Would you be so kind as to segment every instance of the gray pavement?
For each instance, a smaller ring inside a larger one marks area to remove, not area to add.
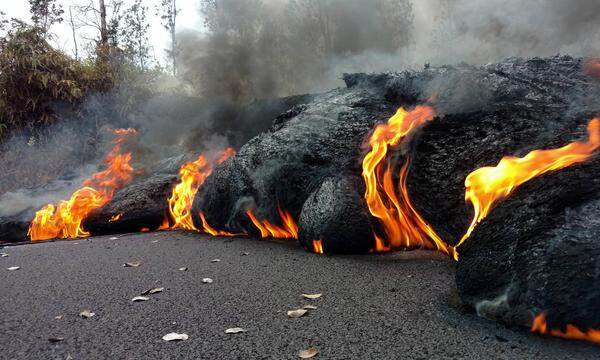
[[[8,246],[0,250],[10,256],[0,258],[0,359],[207,359],[297,359],[298,351],[312,347],[319,349],[315,359],[581,359],[600,358],[600,347],[591,344],[537,336],[518,329],[512,329],[480,318],[460,307],[455,293],[453,262],[436,253],[419,251],[386,255],[325,257],[307,253],[294,243],[281,243],[239,238],[233,239],[211,238],[202,235],[176,232],[129,234],[115,240],[108,237]],[[285,312],[309,304],[317,307],[302,318],[289,319]],[[164,292],[151,295],[149,301],[133,303],[130,299],[153,287],[164,287]],[[160,338],[170,332],[187,333],[190,339],[180,342],[165,342]],[[301,293],[323,293],[318,300],[303,299]],[[224,330],[233,327],[245,328],[245,333],[225,334]],[[86,308],[96,315],[86,320],[78,314]],[[140,267],[123,267],[124,262],[141,261]],[[211,285],[202,283],[203,278],[213,278]],[[53,343],[49,339],[58,337],[65,340]],[[19,266],[20,270],[8,271],[11,266]]]

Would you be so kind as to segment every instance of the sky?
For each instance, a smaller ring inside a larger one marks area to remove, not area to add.
[[[159,0],[143,0],[142,4],[148,7],[148,14],[150,26],[148,37],[153,48],[155,57],[158,61],[163,63],[166,59],[164,50],[170,47],[170,38],[168,33],[162,26],[160,22],[160,17],[156,15],[155,6],[162,2]],[[201,17],[198,10],[198,0],[179,0],[177,6],[179,10],[177,21],[177,31],[191,30],[201,30],[203,26]],[[63,23],[54,25],[50,30],[55,35],[52,41],[55,46],[68,53],[73,54],[74,50],[71,29],[67,21],[62,21]],[[15,17],[30,22],[29,4],[27,0],[0,0],[0,11],[5,12],[8,18]],[[79,5],[88,4],[90,0],[58,0],[58,3],[62,5],[66,13],[62,16],[67,20],[69,15],[69,7]],[[82,43],[85,42],[85,37],[97,37],[96,30],[89,28],[82,28],[78,30],[78,42]],[[133,3],[133,0],[124,0],[123,10],[127,8]],[[107,5],[111,0],[106,0]]]

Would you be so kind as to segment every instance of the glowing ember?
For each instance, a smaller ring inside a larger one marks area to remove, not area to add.
[[[251,219],[252,223],[259,229],[262,238],[291,238],[298,239],[298,227],[290,214],[286,211],[278,207],[278,211],[282,221],[282,226],[278,226],[271,224],[268,220],[260,221],[256,218],[252,211],[246,211],[247,216]]]
[[[90,233],[83,229],[81,224],[90,212],[103,206],[112,199],[115,191],[121,188],[133,179],[134,171],[131,165],[131,153],[122,153],[122,144],[129,137],[138,133],[133,129],[120,129],[112,131],[116,136],[113,141],[114,147],[104,159],[106,170],[97,173],[83,183],[84,187],[74,192],[69,200],[62,201],[56,206],[49,204],[37,212],[28,232],[32,241],[45,240],[56,238],[73,238],[90,236]]]
[[[323,254],[324,252],[322,242],[322,240],[313,240],[312,243],[313,248],[313,252],[319,254]]]
[[[207,221],[205,217],[204,213],[200,212],[199,215],[202,222],[203,229],[202,230],[206,233],[211,235],[212,236],[233,236],[242,235],[240,234],[235,234],[213,228]]]
[[[600,58],[596,58],[598,59],[592,59],[588,60],[584,67],[584,70],[585,74],[591,76],[600,78]]]
[[[124,215],[120,213],[116,215],[113,215],[109,220],[109,222],[113,222],[117,221],[122,218],[122,215]]]
[[[173,188],[171,196],[169,200],[169,210],[172,223],[169,229],[174,229],[197,230],[193,222],[191,214],[191,208],[196,194],[199,188],[213,171],[214,166],[222,163],[230,157],[236,154],[233,148],[228,148],[222,152],[215,162],[207,160],[206,156],[201,154],[196,161],[187,163],[182,166],[180,170],[180,182]]]
[[[566,330],[554,329],[548,329],[546,321],[546,313],[541,313],[536,316],[534,320],[531,328],[531,332],[543,334],[549,334],[553,336],[568,339],[591,341],[591,342],[600,343],[600,330],[593,329],[589,329],[585,332],[574,326],[570,324],[566,324]]]
[[[381,222],[385,236],[385,240],[375,233],[376,245],[375,251],[388,251],[392,248],[424,248],[437,249],[447,254],[453,254],[453,249],[444,243],[435,232],[422,218],[414,208],[410,200],[406,186],[406,177],[410,163],[407,159],[401,170],[398,184],[400,197],[398,197],[393,179],[393,166],[385,162],[389,147],[398,145],[407,136],[427,122],[432,120],[435,115],[434,109],[429,106],[419,106],[409,112],[401,108],[389,119],[387,123],[378,125],[369,139],[371,150],[365,157],[362,164],[362,175],[365,181],[366,189],[365,197],[370,213]]]
[[[600,145],[600,119],[596,118],[589,122],[588,129],[589,139],[585,142],[574,142],[560,148],[545,150],[534,150],[522,158],[512,157],[503,157],[496,167],[484,167],[476,170],[467,176],[465,183],[466,190],[465,199],[473,204],[474,210],[474,216],[469,228],[457,246],[461,245],[470,235],[479,222],[486,217],[493,206],[511,194],[517,187],[526,182],[549,171],[554,171],[568,167],[574,164],[584,162],[590,158]]]

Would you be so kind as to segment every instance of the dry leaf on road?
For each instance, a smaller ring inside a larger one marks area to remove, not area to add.
[[[316,310],[317,308],[316,306],[310,305],[307,305],[303,306],[303,309],[310,310]]]
[[[8,271],[15,271],[20,269],[20,267],[16,266],[11,267],[7,268]]]
[[[86,318],[90,318],[96,315],[95,314],[95,313],[90,310],[84,310],[78,314],[82,317]]]
[[[189,269],[186,267],[181,267],[180,266],[179,271],[186,271]]]
[[[141,296],[137,296],[133,298],[130,300],[133,302],[135,302],[148,301],[150,298],[149,297]]]
[[[209,278],[203,278],[202,281],[202,283],[209,284],[213,283],[213,279]]]
[[[186,334],[184,333],[178,334],[180,333],[170,333],[165,335],[161,338],[165,341],[179,341],[186,340],[190,337]]]
[[[232,328],[230,328],[225,330],[225,333],[228,334],[233,334],[246,332],[246,330],[242,328],[236,327]]]
[[[0,257],[7,257],[10,256],[6,253],[0,253]]]
[[[313,300],[316,299],[320,298],[323,295],[320,293],[316,294],[302,294],[303,297],[309,299]]]
[[[318,354],[318,350],[315,348],[312,347],[306,350],[303,350],[298,353],[298,357],[303,359],[307,359],[312,358]]]
[[[308,311],[304,309],[295,309],[297,310],[293,310],[287,311],[287,316],[290,318],[299,318],[305,315]]]
[[[219,262],[222,260],[218,259],[214,259],[210,261],[213,263]]]
[[[63,315],[60,315],[53,317],[57,320],[61,320],[63,317]]]
[[[162,287],[158,287],[160,288],[153,288],[145,291],[140,294],[142,295],[147,295],[159,293],[163,292],[164,288]]]
[[[123,267],[139,267],[141,264],[142,263],[138,261],[134,261],[132,262],[125,262],[127,263],[123,264]]]
[[[48,338],[49,342],[54,343],[60,342],[65,340],[64,339],[63,337],[62,337],[52,337]]]

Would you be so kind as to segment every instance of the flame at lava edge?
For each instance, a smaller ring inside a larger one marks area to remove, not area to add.
[[[385,239],[374,233],[376,244],[374,251],[388,251],[394,248],[423,248],[436,249],[447,254],[453,254],[454,250],[444,242],[416,211],[410,200],[406,186],[406,177],[409,167],[409,158],[403,165],[400,173],[399,188],[400,198],[396,193],[393,177],[393,168],[389,163],[383,171],[389,147],[397,145],[415,130],[433,119],[436,111],[430,106],[418,106],[408,112],[402,107],[384,124],[380,124],[376,126],[369,140],[370,150],[363,159],[362,168],[362,174],[366,186],[365,199],[371,215],[379,219],[386,237]]]
[[[164,221],[159,229],[181,229],[199,231],[193,223],[191,210],[194,198],[199,188],[213,171],[215,165],[219,165],[235,154],[234,148],[228,148],[222,151],[218,159],[213,163],[207,160],[206,156],[202,153],[195,161],[185,163],[180,170],[180,181],[174,186],[171,196],[168,201],[169,215],[174,225],[169,225],[168,219]],[[210,234],[212,232],[219,232],[208,225],[203,217],[201,217],[204,227],[204,231]]]
[[[95,174],[91,178],[84,181],[83,187],[74,192],[69,200],[63,200],[56,206],[49,204],[37,211],[28,231],[28,235],[32,241],[48,240],[55,238],[74,238],[91,236],[89,232],[82,228],[82,223],[90,212],[103,206],[112,199],[114,192],[133,180],[134,170],[131,164],[131,153],[122,153],[122,144],[128,137],[138,134],[134,128],[111,130],[116,137],[113,141],[114,146],[104,159],[106,169]]]
[[[558,329],[548,329],[546,321],[546,313],[539,313],[534,319],[531,328],[531,332],[535,333],[546,334],[561,338],[568,339],[588,341],[600,344],[600,330],[593,329],[589,329],[585,332],[573,325],[569,324],[566,325],[566,331]]]
[[[530,180],[545,173],[562,169],[578,163],[584,162],[590,158],[600,146],[600,118],[593,118],[588,125],[588,141],[583,142],[577,141],[557,149],[535,150],[520,158],[509,156],[503,157],[495,167],[482,167],[470,173],[465,180],[465,200],[472,203],[474,210],[474,215],[469,228],[456,246],[456,248],[462,245],[476,227],[489,213],[495,204],[509,196],[517,187]]]
[[[271,238],[290,239],[288,238],[298,239],[298,226],[289,212],[278,207],[278,212],[282,221],[282,226],[274,225],[267,220],[259,221],[251,210],[247,210],[246,214],[250,219],[254,225],[261,233],[261,238]]]

